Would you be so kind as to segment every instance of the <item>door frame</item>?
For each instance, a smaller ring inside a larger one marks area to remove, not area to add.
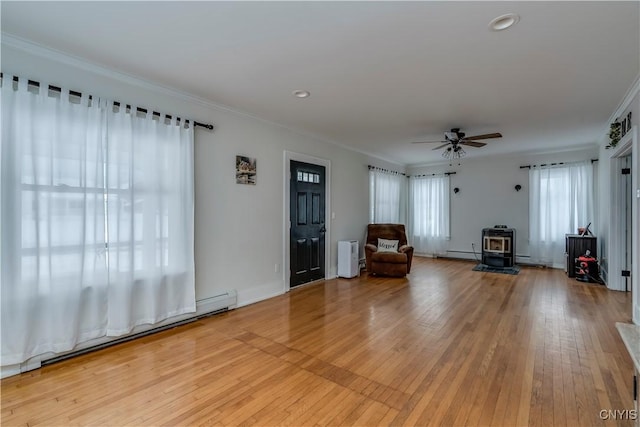
[[[331,197],[331,162],[328,160],[308,155],[285,150],[284,152],[283,179],[283,207],[284,211],[283,220],[283,267],[282,271],[283,283],[283,291],[287,292],[291,289],[290,284],[290,226],[291,222],[290,217],[290,175],[291,171],[290,164],[292,160],[321,166],[325,167],[325,225],[326,229],[325,238],[325,254],[324,277],[322,280],[329,278],[330,274],[329,265],[330,267],[331,231],[331,207],[330,203]]]
[[[620,176],[620,169],[622,165],[622,158],[628,155],[632,157],[632,216],[631,220],[632,226],[640,223],[639,212],[640,199],[638,192],[640,192],[640,149],[638,139],[638,126],[633,126],[621,140],[615,150],[611,154],[609,159],[610,165],[610,183],[611,195],[610,212],[609,249],[607,279],[608,288],[616,290],[624,290],[624,280],[620,274],[623,264],[622,259],[625,253],[625,228],[621,221],[624,217],[624,206],[626,197]],[[637,262],[632,264],[631,278],[632,298],[632,318],[634,323],[640,324],[640,292],[639,285],[640,267]],[[640,253],[640,227],[635,226],[632,230],[632,249],[633,257],[637,260]]]

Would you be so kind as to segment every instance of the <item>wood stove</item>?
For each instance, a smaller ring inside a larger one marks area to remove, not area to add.
[[[515,263],[515,230],[504,227],[496,227],[492,228],[486,228],[482,230],[482,263],[489,266],[505,268],[512,267]]]

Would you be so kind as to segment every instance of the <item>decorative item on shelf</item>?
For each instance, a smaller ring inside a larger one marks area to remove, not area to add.
[[[616,147],[621,138],[621,123],[616,120],[610,125],[610,130],[608,135],[611,142],[607,145],[604,147],[607,149]]]
[[[586,236],[593,235],[590,230],[589,228],[591,224],[591,222],[590,221],[586,227],[578,227],[578,235],[582,236]]]
[[[515,186],[515,190],[519,192],[522,188],[522,186],[518,184]]]
[[[620,137],[624,137],[628,131],[630,131],[632,126],[631,125],[631,118],[632,114],[630,111],[622,121],[621,126],[621,132]]]

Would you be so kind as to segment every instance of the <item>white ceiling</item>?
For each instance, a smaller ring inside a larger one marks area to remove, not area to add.
[[[410,144],[416,140],[439,140],[451,127],[461,127],[468,135],[500,131],[504,138],[491,140],[485,148],[467,148],[467,157],[522,151],[543,151],[594,144],[605,132],[608,120],[640,72],[640,1],[564,2],[481,2],[80,2],[1,2],[2,31],[196,96],[402,164],[419,164],[443,160],[430,144]],[[522,17],[517,25],[503,32],[490,31],[487,26],[494,17],[512,11]],[[290,95],[294,89],[309,89],[311,97],[302,101]]]

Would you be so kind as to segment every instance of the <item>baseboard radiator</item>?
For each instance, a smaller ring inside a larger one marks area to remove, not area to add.
[[[447,250],[446,255],[440,255],[434,256],[430,255],[416,254],[419,256],[425,256],[429,257],[446,259],[465,260],[470,260],[475,261],[481,263],[481,253],[477,253],[474,251],[469,251]],[[522,266],[547,268],[548,266],[530,261],[529,255],[515,255],[515,263]]]
[[[237,306],[237,294],[235,290],[231,290],[212,297],[201,300],[196,302],[196,312],[174,317],[154,325],[143,325],[139,327],[141,330],[134,329],[132,333],[119,337],[104,337],[85,343],[80,344],[77,349],[50,358],[44,359],[39,362],[33,361],[24,364],[26,369],[20,371],[24,372],[35,369],[41,366],[45,366],[115,345],[126,342],[173,328],[186,324],[191,323],[203,318],[229,311]]]

